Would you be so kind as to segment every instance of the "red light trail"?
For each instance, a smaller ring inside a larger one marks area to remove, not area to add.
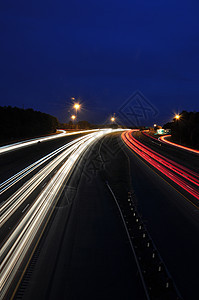
[[[122,138],[127,145],[140,156],[150,164],[178,185],[185,190],[190,194],[199,200],[199,193],[198,189],[199,183],[199,174],[198,174],[179,164],[163,156],[152,150],[148,147],[144,145],[135,138],[132,135],[133,130],[125,132],[122,133]]]
[[[145,132],[143,130],[142,133],[143,134],[148,137],[149,137],[154,140],[158,141],[158,139],[154,137],[153,137]]]
[[[198,154],[199,154],[199,150],[197,150],[187,147],[177,144],[167,140],[166,138],[170,137],[172,135],[166,135],[158,138],[160,139],[160,140],[166,143],[176,147],[180,148],[184,150]]]

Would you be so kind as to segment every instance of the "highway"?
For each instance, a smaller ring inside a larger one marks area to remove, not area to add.
[[[122,171],[124,177],[128,179],[128,170],[125,165],[120,163],[125,159],[124,155],[119,146],[117,140],[121,135],[111,133],[92,146],[92,147],[80,161],[80,168],[76,169],[74,174],[65,189],[64,194],[57,208],[51,225],[39,249],[39,254],[37,259],[33,260],[33,271],[31,271],[31,280],[28,281],[28,288],[26,285],[27,281],[22,282],[22,290],[19,289],[19,295],[26,299],[61,299],[65,298],[70,299],[123,299],[130,299],[133,294],[133,299],[147,299],[145,295],[131,248],[116,206],[114,200],[107,187],[104,172],[110,171],[109,175],[117,181],[121,174],[118,170]],[[123,186],[127,192],[128,188],[125,184]],[[116,153],[114,153],[115,146],[117,146]],[[114,159],[114,164],[110,165]],[[25,293],[23,287],[26,286]]]
[[[122,133],[122,137],[126,144],[136,153],[141,157],[149,164],[173,182],[182,189],[186,191],[189,195],[193,196],[193,200],[195,199],[199,200],[199,192],[198,188],[199,184],[199,174],[177,163],[173,160],[167,158],[145,145],[132,135],[134,131],[131,131]],[[198,201],[195,201],[195,206],[198,207]],[[140,132],[139,134],[138,136],[140,136]]]
[[[105,183],[102,172],[103,172],[102,161],[110,168],[110,159],[114,157],[109,152],[107,153],[106,141],[111,141],[111,147],[113,148],[112,134],[97,142],[80,162],[82,168],[76,170],[74,175],[68,185],[66,191],[58,207],[51,226],[53,232],[50,229],[41,247],[39,257],[34,266],[34,270],[31,275],[31,282],[23,295],[24,299],[34,299],[40,297],[40,299],[61,299],[65,298],[70,299],[108,299],[112,298],[117,299],[130,299],[133,294],[136,299],[146,299],[138,273],[136,265],[117,209]],[[113,168],[109,170],[114,173],[117,181],[117,175],[116,171],[124,157],[124,154],[120,152],[115,155],[115,162],[119,159],[119,164]],[[124,173],[126,178],[128,173],[124,165],[120,168]],[[91,160],[95,162],[95,168],[92,167]],[[47,263],[49,260],[51,264]]]
[[[151,234],[154,239],[163,259],[173,278],[181,294],[183,299],[196,299],[199,297],[198,286],[199,272],[198,274],[199,257],[198,259],[199,245],[198,239],[199,231],[198,188],[198,171],[199,160],[198,155],[175,147],[172,145],[163,144],[159,141],[147,136],[140,132],[132,132],[129,137],[131,142],[125,151],[130,159],[130,166],[133,189],[136,197],[140,213],[141,213]],[[194,189],[188,188],[187,185]]]
[[[78,136],[82,136],[88,133],[88,131],[82,132],[84,131],[80,131],[75,133],[68,133],[62,132],[62,133],[46,137],[33,139],[28,141],[21,141],[21,142],[0,147],[0,167],[1,165],[0,174],[1,182],[2,182],[11,177],[23,169],[52,152],[63,146],[67,143],[71,141]]]
[[[199,165],[199,156],[197,150],[195,151],[190,151],[189,148],[182,147],[179,145],[172,143],[166,143],[164,137],[158,138],[154,138],[156,137],[149,135],[147,132],[144,131],[140,132],[134,133],[134,137],[138,137],[139,141],[140,141],[144,144],[149,147],[153,150],[156,151],[166,157],[177,162],[181,165],[186,167],[198,173]]]
[[[172,135],[167,135],[165,136],[159,137],[160,140],[175,147],[178,147],[184,150],[195,154],[195,153],[198,154],[199,154],[199,150],[194,149],[187,147],[171,142],[169,139],[171,136]]]
[[[139,253],[136,249],[130,231],[133,227],[129,227],[129,222],[124,215],[129,214],[130,218],[135,214],[129,204],[128,194],[131,189],[130,171],[128,162],[119,133],[112,132],[93,144],[89,150],[83,155],[73,173],[62,194],[42,239],[35,253],[16,294],[16,299],[55,299],[59,298],[78,299],[82,297],[88,299],[123,299],[154,299],[148,294],[160,293],[160,300],[167,299],[169,294],[170,299],[177,299],[176,294],[170,287],[167,273],[157,271],[162,269],[162,262],[157,258],[152,246],[148,248],[151,255],[152,267],[158,275],[157,279],[162,289],[156,286],[151,293],[146,286],[139,261]],[[141,226],[139,221],[135,227],[139,226],[139,235]],[[143,235],[146,236],[145,227]]]
[[[0,265],[1,275],[0,279],[1,299],[108,299],[182,299],[198,299],[198,257],[199,245],[197,238],[199,231],[198,189],[199,177],[197,171],[198,155],[174,147],[153,139],[138,131],[125,131],[108,129],[91,132],[83,132],[68,136],[62,135],[58,138],[35,143],[11,150],[0,154],[1,172],[0,194],[1,198],[0,215],[1,236]]]
[[[34,145],[41,142],[51,141],[52,140],[59,139],[63,136],[64,137],[72,135],[80,134],[80,132],[79,131],[75,132],[70,132],[68,133],[67,134],[65,130],[59,130],[60,132],[56,134],[45,137],[40,137],[18,142],[16,143],[3,146],[0,147],[0,154],[2,154],[17,150]],[[81,133],[87,133],[86,129],[85,131],[81,131]],[[93,131],[95,131],[94,129]]]
[[[7,297],[11,293],[13,284],[17,279],[18,270],[25,264],[28,258],[28,253],[34,246],[37,242],[38,235],[46,225],[62,192],[64,184],[84,151],[97,140],[108,133],[112,130],[102,130],[97,132],[93,132],[75,139],[76,140],[70,142],[41,158],[12,176],[1,183],[1,195],[8,195],[1,203],[0,209],[1,215],[0,214],[1,237],[0,264],[1,276],[0,280],[1,294],[1,298]],[[11,148],[11,151],[19,151],[19,148]]]

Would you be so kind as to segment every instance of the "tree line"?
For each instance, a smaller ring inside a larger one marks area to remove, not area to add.
[[[92,124],[87,121],[82,121],[74,122],[70,121],[67,123],[60,123],[60,128],[63,129],[69,130],[73,129],[77,130],[78,129],[85,130],[92,129],[96,129],[113,128],[126,128],[126,127],[116,124],[108,124],[110,123],[104,124]]]
[[[34,109],[22,109],[15,107],[7,106],[1,107],[0,105],[0,140],[1,142],[24,138],[33,137],[47,134],[55,132],[58,125],[58,120],[54,117],[48,114],[32,110]]]
[[[92,127],[94,126],[87,121],[78,121],[77,123],[75,122],[70,121],[67,123],[60,123],[60,128],[63,129],[87,129],[85,130],[90,129],[94,128]]]
[[[170,128],[171,130],[172,141],[176,142],[190,146],[195,148],[199,148],[199,112],[192,112],[182,111],[179,116],[179,119],[173,119],[173,122],[166,123],[163,127],[165,129]]]

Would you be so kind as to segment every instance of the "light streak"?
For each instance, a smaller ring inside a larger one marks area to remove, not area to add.
[[[32,139],[23,141],[16,143],[7,145],[0,147],[0,155],[6,153],[10,151],[16,150],[21,148],[33,145],[39,143],[37,142],[42,142],[51,140],[59,138],[65,136],[74,135],[84,133],[88,133],[96,131],[97,130],[91,130],[79,131],[67,133],[63,130],[62,133],[57,134],[45,137]]]
[[[199,150],[197,150],[187,147],[183,146],[167,140],[167,138],[171,137],[171,135],[164,135],[166,136],[159,137],[159,141],[160,140],[168,144],[182,149],[196,154],[199,154]]]
[[[37,168],[51,159],[72,145],[84,138],[85,137],[79,137],[81,138],[72,141],[48,154],[37,161],[33,163],[16,174],[6,180],[0,184],[0,195],[8,189],[18,182],[23,178],[29,174]]]
[[[65,150],[42,169],[38,172],[31,178],[20,188],[0,206],[0,228],[1,228],[3,224],[7,221],[18,208],[34,191],[45,179],[50,173],[54,171],[57,166],[69,155],[75,150],[83,143],[92,137],[89,136],[89,135],[85,137],[81,137],[70,143],[70,147]]]
[[[143,131],[142,130],[142,134],[149,137],[154,140],[158,141],[158,139],[154,137],[153,137],[145,132]]]
[[[56,157],[56,158],[41,170],[38,172],[39,176],[34,176],[29,180],[27,185],[25,185],[13,195],[14,199],[5,202],[1,208],[5,213],[7,212],[12,213],[11,205],[16,205],[16,200],[17,202],[21,196],[23,199],[27,198],[35,189],[38,185],[49,173],[51,171],[62,162],[64,162],[51,179],[45,186],[32,205],[28,206],[24,212],[24,214],[11,234],[4,242],[0,250],[0,296],[2,300],[9,289],[12,282],[16,275],[18,269],[24,260],[31,245],[35,242],[38,231],[43,228],[54,208],[73,169],[80,158],[88,147],[92,146],[94,143],[105,135],[111,132],[121,131],[108,129],[106,130],[100,130],[96,133],[92,133],[80,139],[73,144]]]
[[[129,147],[145,160],[150,164],[157,169],[166,176],[194,197],[199,200],[199,193],[198,189],[199,183],[199,174],[188,169],[169,159],[168,159],[152,150],[148,147],[144,145],[134,138],[131,134],[134,131],[128,131],[126,134],[125,131],[122,135],[122,138]],[[187,180],[190,183],[187,187]]]

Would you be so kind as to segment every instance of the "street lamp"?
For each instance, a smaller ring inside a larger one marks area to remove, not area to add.
[[[181,116],[178,114],[176,114],[174,118],[177,120],[177,128],[178,128],[180,137],[180,145],[182,141],[181,133],[180,122],[178,122],[179,121]]]
[[[71,118],[73,121],[72,129],[74,126],[74,121],[76,118],[76,116],[74,115],[72,115]]]
[[[75,103],[73,107],[76,111],[76,117],[77,115],[77,110],[80,109],[80,104],[79,103]]]
[[[75,113],[75,117],[77,120],[77,110],[80,109],[80,104],[78,103],[74,103],[73,108],[75,109],[76,115]],[[77,130],[78,128],[78,124],[76,120],[76,124]]]
[[[114,122],[115,121],[115,117],[111,117],[111,121]]]

